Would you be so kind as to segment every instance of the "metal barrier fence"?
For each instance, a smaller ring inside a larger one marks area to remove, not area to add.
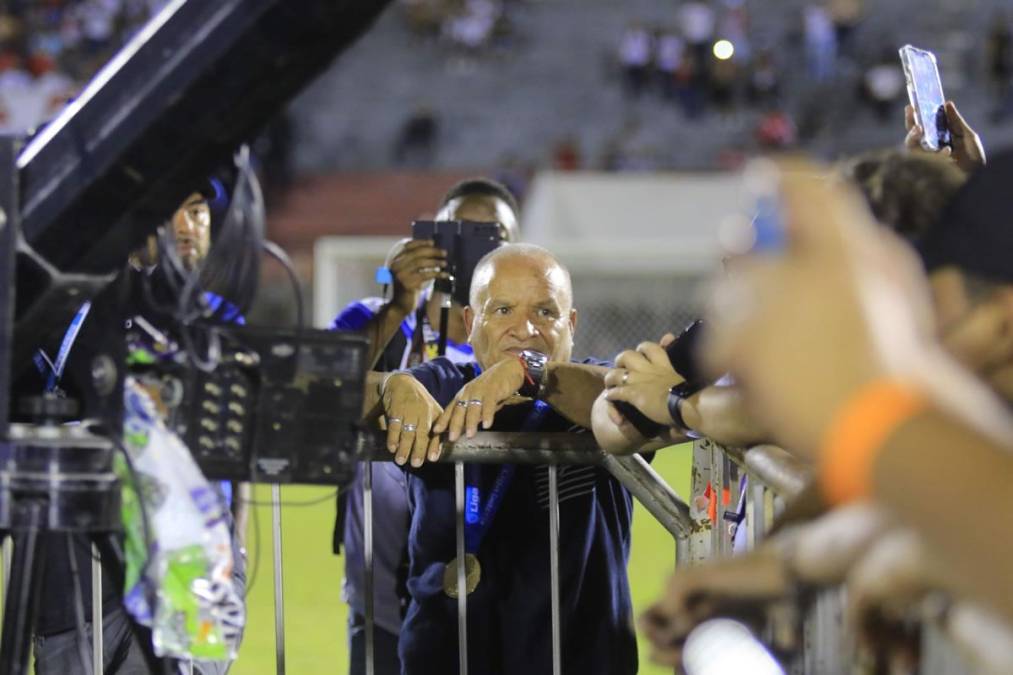
[[[591,434],[543,433],[510,433],[480,432],[472,439],[462,439],[448,446],[439,462],[455,464],[458,630],[460,675],[468,675],[467,635],[467,605],[464,528],[464,463],[503,463],[548,465],[550,556],[551,624],[553,675],[562,674],[562,657],[560,628],[559,515],[558,466],[564,464],[589,464],[603,467],[631,492],[676,540],[677,564],[683,559],[694,525],[690,517],[690,508],[639,455],[617,456],[606,454],[596,445]],[[364,537],[366,600],[366,674],[374,675],[373,598],[372,463],[364,473]],[[380,444],[365,455],[370,462],[391,460],[391,454]]]
[[[731,554],[733,536],[729,514],[743,514],[749,549],[760,543],[787,500],[799,494],[811,479],[811,469],[778,446],[764,445],[745,449],[723,447],[706,438],[694,442],[690,502],[683,501],[640,455],[612,456],[598,448],[591,434],[479,432],[473,439],[463,439],[447,446],[439,462],[455,465],[458,626],[460,674],[467,675],[467,589],[464,543],[464,463],[547,465],[549,487],[551,622],[553,675],[562,673],[559,559],[559,513],[558,466],[571,464],[598,465],[610,472],[676,540],[676,566],[694,564]],[[844,618],[844,588],[822,590],[804,610],[795,656],[787,666],[788,675],[845,675],[854,671],[856,648]],[[374,675],[373,524],[372,462],[392,460],[382,442],[376,442],[361,455],[369,463],[364,475],[364,515],[366,674]],[[974,672],[940,626],[929,621],[922,626],[920,675],[958,675]],[[275,613],[277,673],[285,673],[283,620],[280,500],[278,485],[272,489],[275,554]],[[102,631],[92,631],[94,670],[101,671]],[[10,576],[10,539],[3,542],[0,585]],[[93,625],[101,624],[101,590],[93,592]],[[102,589],[97,551],[93,551],[93,584]],[[192,662],[183,667],[193,673]]]
[[[759,544],[788,500],[798,495],[813,478],[811,468],[781,448],[768,444],[745,449],[722,447],[707,438],[694,443],[692,478],[691,504],[705,494],[709,483],[716,502],[710,513],[691,510],[698,531],[690,540],[690,553],[695,563],[732,553],[732,536],[720,526],[728,521],[729,507],[740,505],[747,531],[746,540],[750,549]],[[859,656],[854,637],[844,617],[846,590],[843,586],[820,590],[804,608],[795,657],[785,666],[788,675],[845,675],[856,672],[874,672],[856,670]],[[923,623],[921,629],[919,675],[959,675],[976,672],[937,623],[930,620]],[[747,476],[744,493],[742,475]]]

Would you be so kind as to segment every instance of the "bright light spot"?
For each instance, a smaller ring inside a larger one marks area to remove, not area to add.
[[[720,60],[729,60],[734,54],[734,46],[729,40],[722,39],[714,43],[713,48],[713,53],[716,58]]]
[[[683,665],[687,675],[739,675],[746,673],[753,675],[784,675],[784,671],[760,642],[756,640],[748,629],[740,623],[727,619],[715,619],[703,623],[691,632],[686,641],[683,651]]]

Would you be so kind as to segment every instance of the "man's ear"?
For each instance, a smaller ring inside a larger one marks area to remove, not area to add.
[[[469,304],[463,308],[462,315],[466,332],[467,333],[468,341],[470,342],[472,334],[473,323],[475,319],[475,314]]]
[[[569,322],[571,330],[571,334],[575,334],[577,323],[577,310],[574,308],[570,310],[569,318]]]

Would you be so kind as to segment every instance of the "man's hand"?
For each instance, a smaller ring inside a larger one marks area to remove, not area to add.
[[[968,174],[986,163],[986,156],[980,137],[966,122],[952,101],[947,101],[944,106],[947,123],[951,133],[952,147],[941,147],[940,154],[952,158],[959,167]],[[905,125],[907,132],[904,145],[910,150],[924,150],[920,143],[925,133],[916,120],[913,107],[909,104],[905,109]]]
[[[395,455],[395,462],[402,466],[410,459],[412,467],[421,467],[427,455],[438,458],[440,441],[438,434],[432,432],[433,422],[439,418],[443,410],[422,384],[408,373],[396,373],[385,379],[381,393],[383,408],[387,423],[387,449]]]
[[[848,595],[849,613],[857,626],[868,626],[872,618],[901,621],[923,595],[934,585],[933,574],[925,564],[931,556],[915,533],[909,530],[894,530],[879,540],[853,568],[848,577]]]
[[[769,425],[782,445],[797,452],[815,452],[830,421],[840,405],[864,385],[889,374],[922,383],[940,362],[941,352],[932,335],[931,306],[923,271],[911,250],[873,221],[860,196],[846,185],[822,179],[816,167],[806,163],[784,163],[780,174],[781,196],[789,242],[778,256],[755,254],[738,259],[735,271],[719,283],[711,299],[704,356],[715,374],[731,372],[742,386],[754,417]]]
[[[932,556],[922,545],[920,538],[912,531],[897,531],[884,536],[855,567],[848,578],[848,614],[851,624],[857,627],[859,642],[877,652],[887,652],[890,662],[898,664],[902,672],[911,671],[918,658],[918,638],[921,633],[912,630],[906,620],[933,584],[932,574],[927,565]]]
[[[401,251],[394,257],[389,268],[394,280],[392,304],[407,314],[416,308],[420,299],[421,292],[426,283],[437,278],[446,278],[446,251],[435,246],[433,240],[411,240],[406,243]]]
[[[669,389],[685,379],[674,370],[667,353],[661,343],[643,342],[634,350],[628,350],[619,354],[614,362],[616,366],[606,374],[607,399],[611,402],[622,401],[628,402],[653,421],[659,424],[670,425],[672,421],[667,405]],[[670,342],[669,336],[665,336],[663,342]],[[615,419],[610,412],[610,418]]]
[[[435,433],[448,432],[448,441],[456,441],[463,433],[471,439],[478,431],[480,423],[483,429],[491,428],[496,412],[522,387],[524,380],[524,369],[518,358],[507,358],[495,364],[461,389],[433,427]],[[438,451],[434,458],[439,457]]]
[[[786,597],[791,587],[784,565],[779,556],[771,550],[759,550],[753,553],[680,570],[672,576],[662,597],[640,617],[640,628],[653,646],[652,660],[665,665],[680,666],[683,641],[699,623],[721,615],[735,615],[741,618],[751,618],[762,611],[763,604]]]

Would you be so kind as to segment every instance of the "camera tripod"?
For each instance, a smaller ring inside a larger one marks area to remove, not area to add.
[[[27,399],[38,424],[11,424],[8,444],[0,447],[0,535],[5,540],[9,537],[14,547],[4,594],[2,634],[0,638],[0,672],[9,675],[27,674],[31,641],[38,612],[47,555],[68,555],[73,585],[76,630],[83,673],[103,673],[101,572],[93,565],[93,651],[89,665],[87,647],[81,639],[85,633],[81,583],[77,571],[82,564],[93,564],[93,557],[76,555],[74,537],[86,537],[100,557],[101,565],[118,589],[124,586],[125,564],[120,537],[120,483],[112,469],[114,445],[108,438],[96,435],[83,425],[58,425],[55,420],[73,415],[74,401],[47,396]],[[162,673],[169,663],[154,656],[149,630],[131,622],[133,635],[152,673]]]

